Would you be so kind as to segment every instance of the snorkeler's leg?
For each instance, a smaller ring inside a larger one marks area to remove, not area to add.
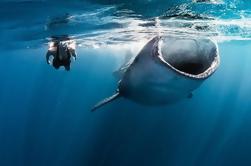
[[[66,71],[70,71],[70,65],[71,64],[67,65],[64,66]]]
[[[60,65],[59,61],[57,61],[54,57],[53,62],[53,66],[55,69],[59,69]]]

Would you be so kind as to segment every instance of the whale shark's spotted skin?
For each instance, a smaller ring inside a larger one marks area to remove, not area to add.
[[[128,67],[119,83],[117,91],[114,95],[97,104],[92,111],[93,111],[107,103],[108,103],[119,97],[124,97],[142,104],[151,105],[162,105],[172,103],[178,101],[183,98],[192,97],[191,92],[198,88],[205,79],[212,75],[219,65],[220,60],[219,59],[218,47],[212,40],[208,39],[181,37],[159,37],[157,36],[148,42]]]

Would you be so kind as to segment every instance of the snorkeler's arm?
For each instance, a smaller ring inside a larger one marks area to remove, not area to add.
[[[76,61],[76,56],[77,58],[75,50],[71,50],[72,54],[72,55]]]
[[[75,61],[76,59],[76,53],[74,49],[70,48],[69,47],[69,51],[71,55],[74,59]]]
[[[47,64],[50,64],[49,58],[51,57],[49,56],[53,56],[53,52],[49,50],[48,49],[46,56],[46,60]]]

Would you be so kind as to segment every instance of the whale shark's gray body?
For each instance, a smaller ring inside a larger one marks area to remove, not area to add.
[[[214,73],[218,66],[220,61],[217,45],[212,40],[203,38],[173,37],[159,37],[155,37],[147,43],[136,57],[132,63],[128,65],[119,83],[117,91],[114,95],[98,103],[92,110],[93,111],[119,97],[124,97],[142,104],[151,105],[162,105],[172,103],[178,101],[183,98],[190,97],[193,90],[199,87],[203,81]]]

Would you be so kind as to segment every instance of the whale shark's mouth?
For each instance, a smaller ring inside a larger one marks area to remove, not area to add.
[[[195,78],[202,79],[209,77],[217,68],[219,64],[219,58],[217,45],[212,40],[208,39],[198,39],[184,38],[166,37],[162,37],[158,42],[157,49],[160,60],[166,64],[171,68],[177,72],[183,75]]]

